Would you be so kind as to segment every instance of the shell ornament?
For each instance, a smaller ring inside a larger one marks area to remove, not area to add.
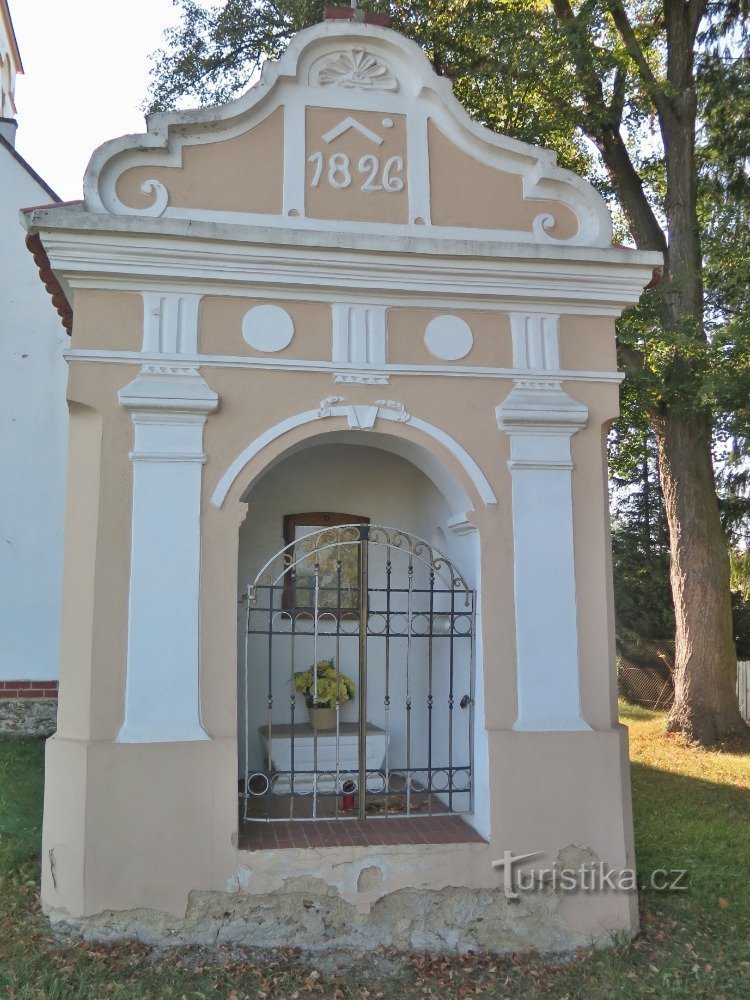
[[[354,48],[347,52],[340,52],[324,63],[318,73],[317,82],[322,86],[340,86],[348,89],[359,88],[370,90],[386,90],[393,91],[398,88],[398,84],[390,69],[376,57],[362,49]]]

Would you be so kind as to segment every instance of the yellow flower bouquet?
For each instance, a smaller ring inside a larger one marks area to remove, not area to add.
[[[294,673],[294,686],[296,691],[304,696],[308,707],[334,707],[337,702],[341,704],[352,699],[356,691],[355,683],[351,678],[337,670],[334,659],[325,659],[320,661],[304,670]],[[317,674],[317,685],[315,678]]]

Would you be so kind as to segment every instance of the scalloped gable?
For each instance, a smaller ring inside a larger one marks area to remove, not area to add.
[[[326,21],[296,35],[278,62],[266,63],[258,83],[240,98],[220,107],[150,115],[146,135],[120,137],[97,149],[83,181],[86,207],[95,212],[325,231],[351,231],[410,236],[604,247],[611,245],[611,219],[602,198],[586,181],[556,166],[554,153],[492,132],[474,122],[453,95],[449,81],[436,75],[421,48],[393,30],[349,22]]]

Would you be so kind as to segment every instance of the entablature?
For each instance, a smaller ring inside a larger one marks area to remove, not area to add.
[[[199,294],[245,295],[283,289],[285,295],[357,301],[365,291],[370,301],[390,304],[394,298],[414,304],[486,303],[499,309],[511,304],[547,309],[616,316],[638,299],[661,261],[661,254],[624,249],[571,246],[536,246],[524,243],[482,244],[464,240],[442,240],[346,233],[312,233],[301,230],[278,231],[255,227],[138,219],[95,215],[84,210],[73,212],[54,208],[37,210],[25,217],[29,229],[40,234],[51,265],[66,291],[79,287],[131,289],[189,289]]]

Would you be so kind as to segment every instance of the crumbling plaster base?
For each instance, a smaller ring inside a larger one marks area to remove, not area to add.
[[[294,946],[309,951],[362,951],[384,946],[410,951],[463,953],[473,950],[503,953],[534,947],[547,952],[566,952],[583,945],[611,943],[612,935],[602,923],[597,933],[575,926],[567,899],[549,887],[523,893],[517,901],[505,897],[499,872],[491,873],[497,885],[488,889],[489,844],[453,844],[238,852],[238,871],[227,892],[192,891],[184,918],[146,909],[102,913],[84,918],[73,918],[59,910],[47,911],[54,926],[81,934],[86,940],[102,942],[132,939],[154,946],[225,945],[252,947]]]

